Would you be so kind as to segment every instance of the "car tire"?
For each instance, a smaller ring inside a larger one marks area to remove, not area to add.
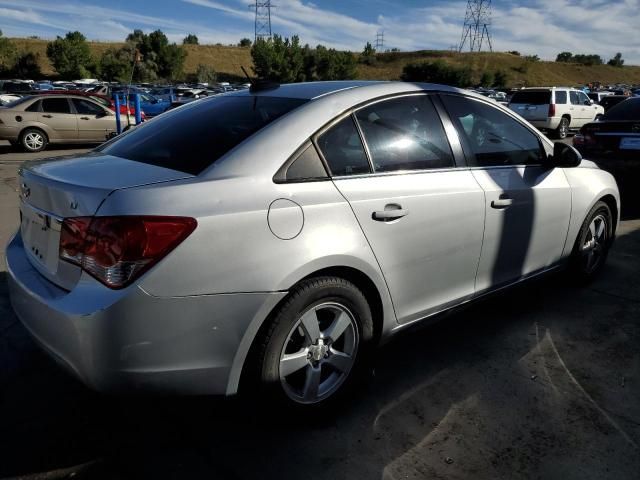
[[[45,150],[48,144],[48,139],[46,134],[42,130],[35,128],[27,128],[21,133],[20,138],[20,143],[23,149],[27,152],[33,153],[38,152]]]
[[[255,375],[260,397],[268,399],[271,406],[302,411],[325,409],[338,404],[360,376],[361,369],[366,364],[373,337],[373,321],[370,307],[363,293],[353,283],[338,277],[319,277],[303,281],[296,286],[278,309],[262,335],[257,346]]]
[[[569,270],[572,277],[579,283],[588,283],[598,276],[603,268],[613,239],[613,218],[610,207],[604,201],[598,201],[590,211],[582,225],[572,251]]]
[[[554,132],[554,136],[558,139],[563,139],[567,137],[569,128],[569,121],[566,117],[562,117],[558,126]]]

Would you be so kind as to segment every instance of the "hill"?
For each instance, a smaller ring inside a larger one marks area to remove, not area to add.
[[[472,69],[474,81],[478,81],[484,71],[494,72],[500,70],[507,72],[510,86],[574,85],[597,81],[607,84],[612,83],[640,84],[640,66],[627,66],[620,68],[605,65],[587,66],[576,64],[541,61],[531,62],[522,57],[507,53],[461,53],[445,51],[418,51],[416,52],[395,52],[378,54],[374,65],[358,65],[357,75],[358,79],[385,80],[395,80],[399,79],[403,66],[412,62],[441,60],[448,64],[459,66],[468,66]],[[243,76],[240,66],[250,67],[252,62],[249,48],[218,45],[186,45],[187,55],[185,66],[185,73],[194,73],[199,64],[204,64],[212,67],[224,77],[239,78]],[[40,66],[44,75],[55,77],[55,73],[46,55],[46,39],[11,39],[20,51],[31,51],[38,54]],[[122,43],[90,42],[90,46],[95,57],[99,58],[106,49],[122,46]]]

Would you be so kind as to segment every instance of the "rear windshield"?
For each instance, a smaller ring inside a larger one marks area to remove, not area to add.
[[[514,94],[511,100],[511,103],[518,104],[538,105],[551,104],[551,91],[519,91]]]
[[[620,102],[605,113],[604,119],[609,120],[625,120],[640,121],[640,98],[630,98]]]
[[[300,99],[254,96],[226,96],[197,101],[192,104],[164,114],[119,139],[106,144],[98,150],[110,155],[197,175],[207,168],[229,151],[253,134],[278,118],[306,102],[308,100]]]

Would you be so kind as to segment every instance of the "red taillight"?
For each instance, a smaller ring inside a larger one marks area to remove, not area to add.
[[[184,217],[127,216],[117,217],[78,217],[64,219],[61,231],[59,255],[61,259],[79,265],[85,271],[107,286],[116,289],[125,287],[165,256],[193,232],[197,224],[196,219]]]
[[[549,106],[548,116],[550,117],[554,117],[556,112],[556,105],[551,103]]]

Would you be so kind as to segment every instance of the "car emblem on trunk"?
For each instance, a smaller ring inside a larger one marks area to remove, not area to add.
[[[25,184],[27,183],[22,183],[20,187],[20,192],[22,197],[26,199],[28,197],[29,197],[31,192],[29,187]]]

